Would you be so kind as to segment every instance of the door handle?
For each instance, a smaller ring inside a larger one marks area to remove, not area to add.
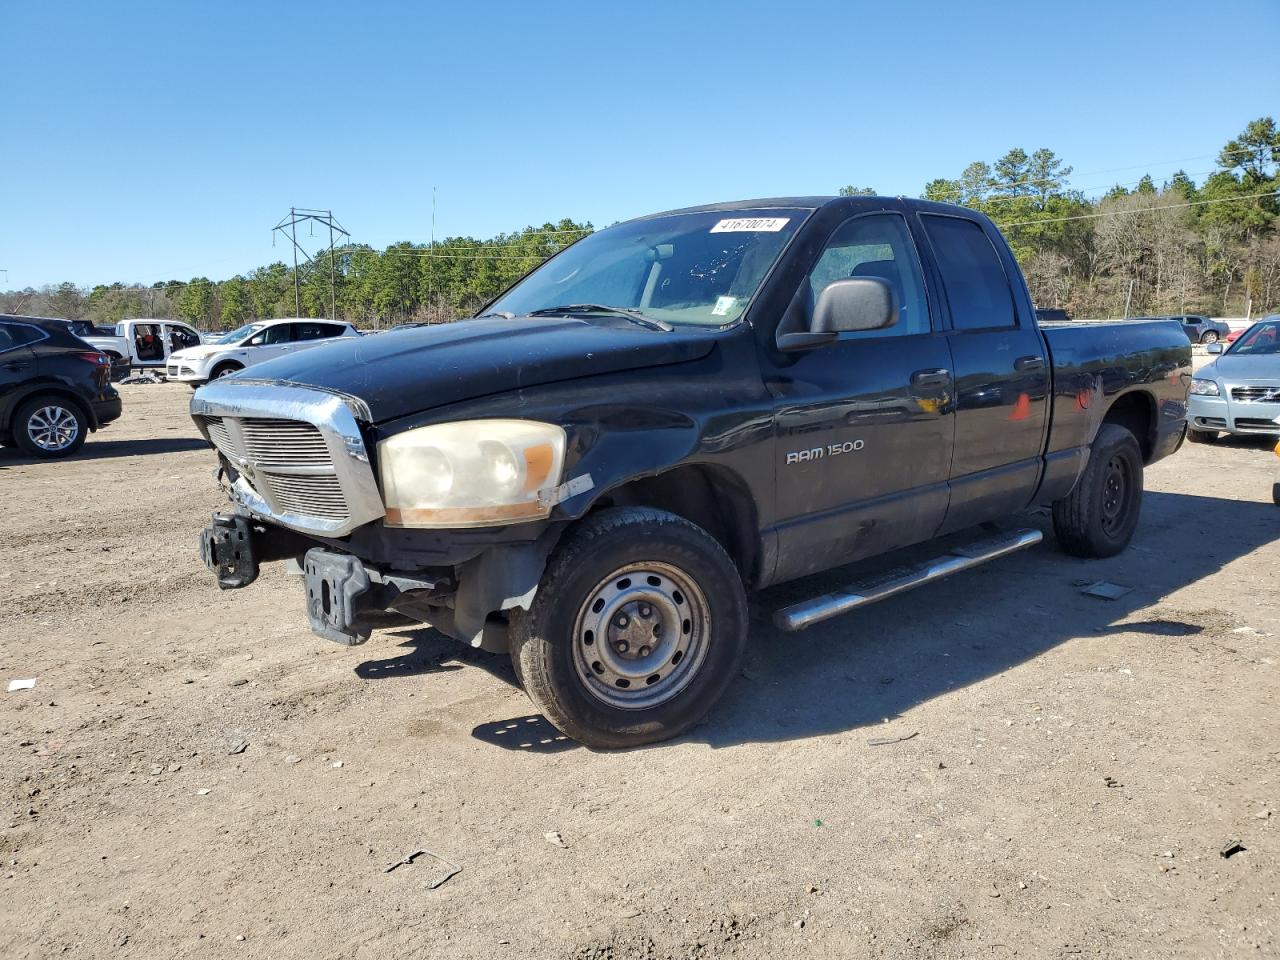
[[[950,371],[944,368],[933,368],[915,371],[910,378],[911,385],[919,387],[932,386],[944,386],[950,382]]]
[[[1020,371],[1025,371],[1038,370],[1044,368],[1044,358],[1037,355],[1030,355],[1017,358],[1014,362],[1014,369]]]

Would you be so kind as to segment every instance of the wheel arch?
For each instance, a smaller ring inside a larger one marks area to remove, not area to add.
[[[1110,423],[1125,427],[1136,437],[1143,455],[1144,464],[1150,462],[1155,446],[1157,423],[1156,401],[1154,395],[1145,390],[1132,390],[1118,396],[1108,408],[1099,426]]]
[[[758,519],[758,506],[744,478],[729,467],[707,463],[680,464],[654,475],[629,479],[605,490],[592,504],[588,513],[616,506],[645,506],[670,512],[703,528],[719,542],[734,562],[745,584],[755,583],[760,576],[761,544]]]
[[[16,392],[7,404],[0,422],[0,430],[9,431],[13,428],[13,418],[20,406],[37,397],[48,396],[73,405],[84,417],[91,431],[97,430],[99,426],[91,405],[73,391],[57,384],[45,383],[34,383]]]

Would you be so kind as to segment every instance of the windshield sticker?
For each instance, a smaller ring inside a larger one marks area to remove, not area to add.
[[[789,222],[790,218],[736,218],[719,220],[710,230],[711,233],[745,232],[780,232]]]
[[[712,315],[717,316],[724,316],[729,314],[737,302],[737,298],[730,296],[719,296],[712,311]]]

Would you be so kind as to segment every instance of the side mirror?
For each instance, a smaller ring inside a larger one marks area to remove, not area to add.
[[[1207,352],[1211,354],[1219,354],[1223,353],[1223,345],[1219,342],[1214,342],[1207,345],[1206,348]]]
[[[886,281],[878,278],[862,277],[838,280],[827,285],[818,296],[810,328],[814,333],[835,333],[881,329],[893,325],[898,320],[899,306],[894,288]]]

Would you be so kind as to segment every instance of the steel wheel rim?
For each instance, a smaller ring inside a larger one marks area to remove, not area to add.
[[[631,710],[649,709],[670,701],[688,687],[705,661],[710,633],[710,614],[704,593],[688,574],[671,564],[650,561],[627,564],[599,581],[588,593],[575,618],[572,642],[574,668],[581,683],[592,697],[609,706]]]
[[[42,450],[49,452],[58,452],[66,449],[74,443],[79,434],[79,422],[74,413],[68,409],[59,405],[48,405],[35,410],[27,421],[27,433],[33,444]]]
[[[1107,534],[1113,534],[1123,525],[1131,485],[1126,464],[1120,456],[1114,456],[1108,463],[1104,471],[1102,506],[1102,525]]]
[[[1205,334],[1202,341],[1207,344],[1218,342],[1219,336],[1216,332],[1210,331]]]

